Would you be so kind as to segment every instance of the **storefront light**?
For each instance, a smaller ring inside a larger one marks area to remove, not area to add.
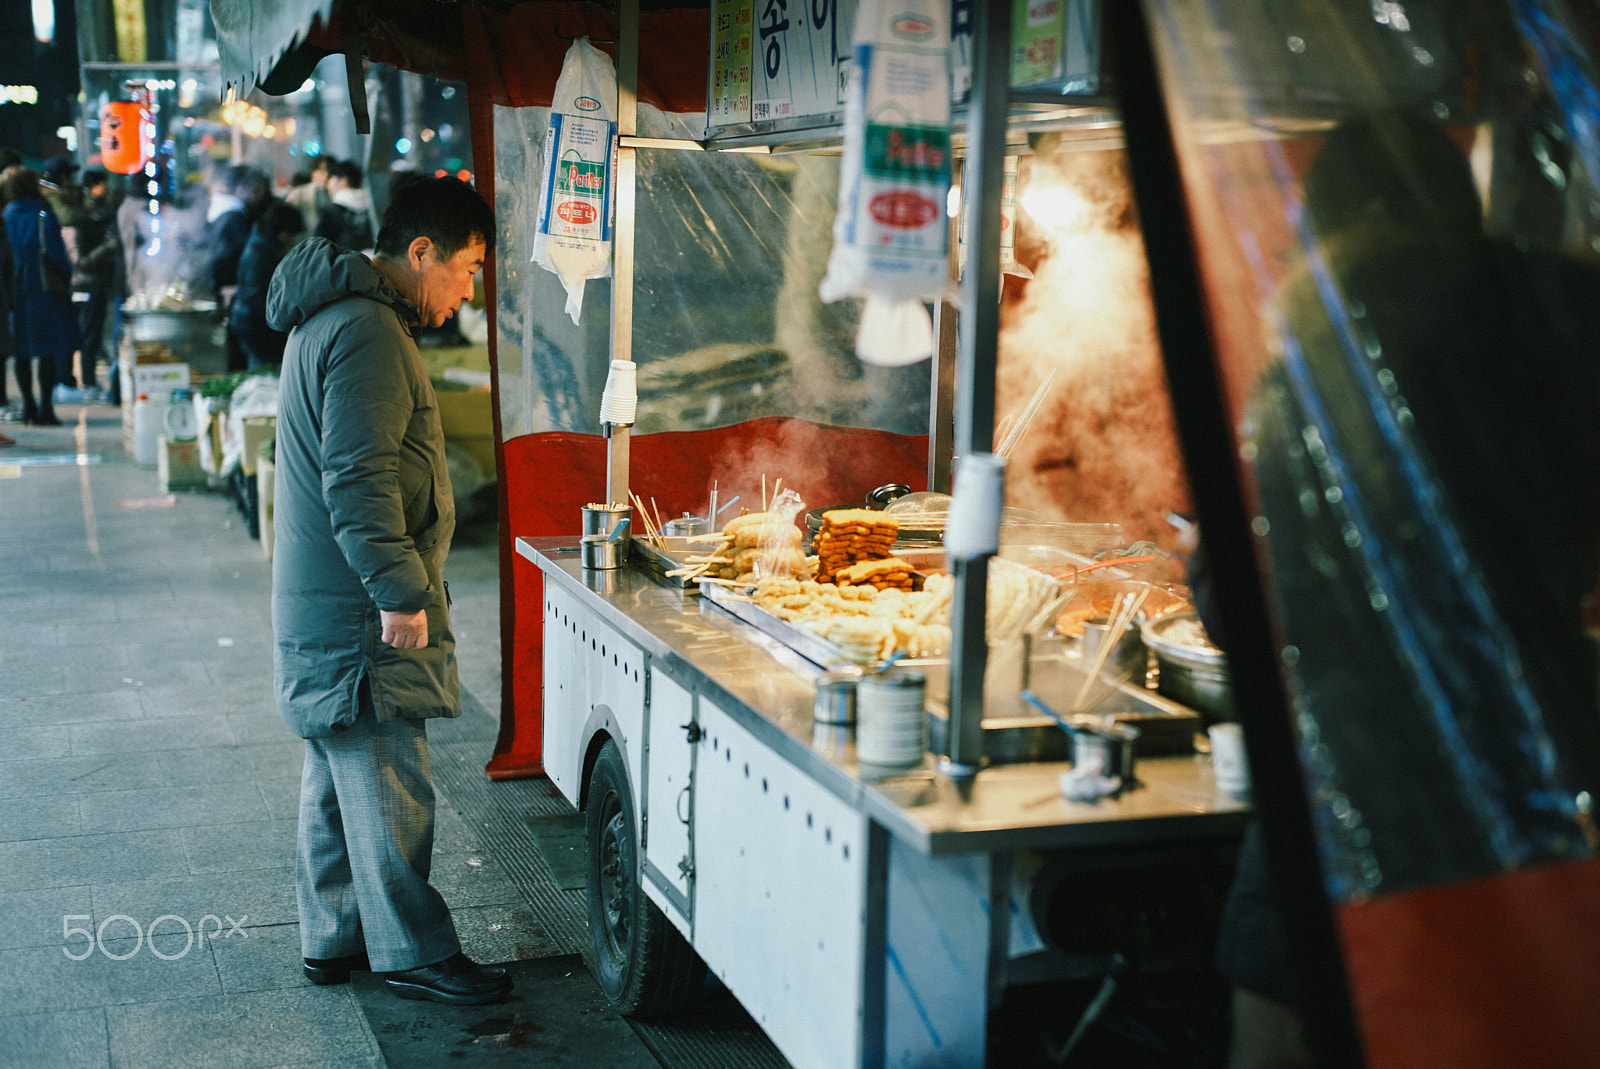
[[[1090,212],[1089,206],[1082,196],[1075,191],[1064,187],[1031,188],[1020,197],[1021,205],[1035,223],[1048,230],[1059,232],[1068,232],[1082,228],[1089,218]]]
[[[54,0],[32,0],[32,18],[36,40],[41,43],[48,44],[54,40],[55,32],[55,5]]]
[[[398,153],[405,155],[411,151],[413,144],[409,138],[402,137],[395,142],[395,148]]]
[[[434,130],[430,128],[425,128],[419,132],[419,139],[425,143],[431,142],[436,135]]]

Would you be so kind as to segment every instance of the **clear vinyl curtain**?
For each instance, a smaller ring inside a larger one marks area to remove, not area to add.
[[[1586,633],[1600,529],[1600,136],[1593,6],[1510,0],[1328,3],[1317,0],[1183,0],[1148,5],[1202,251],[1202,268],[1260,551],[1330,893],[1339,902],[1590,853],[1588,802],[1600,780],[1600,729],[1593,644]]]
[[[929,363],[896,369],[867,368],[853,354],[858,302],[822,306],[816,295],[830,246],[839,172],[838,158],[641,149],[638,153],[633,355],[639,366],[639,433],[712,429],[766,416],[801,417],[818,423],[920,435],[928,429]],[[502,419],[506,438],[545,431],[598,432],[599,401],[609,360],[611,279],[589,281],[579,326],[562,311],[566,297],[555,276],[530,263],[548,108],[495,109],[498,313]],[[677,117],[640,105],[642,136],[692,138],[695,116]]]

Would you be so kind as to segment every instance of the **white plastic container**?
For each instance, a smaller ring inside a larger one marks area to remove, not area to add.
[[[135,464],[144,467],[155,467],[158,460],[158,439],[163,429],[163,419],[169,406],[167,397],[163,396],[158,400],[153,401],[148,394],[139,394],[135,402],[134,411]]]

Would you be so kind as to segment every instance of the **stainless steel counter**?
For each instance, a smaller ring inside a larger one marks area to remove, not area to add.
[[[848,737],[814,724],[812,706],[817,668],[771,638],[702,601],[694,592],[662,585],[645,570],[626,566],[613,572],[584,571],[580,566],[575,538],[517,538],[516,552],[540,567],[547,581],[581,595],[610,625],[677,674],[688,669],[746,728],[831,792],[922,853],[932,855],[1013,849],[1142,843],[1237,834],[1248,814],[1248,805],[1216,789],[1209,759],[1202,756],[1146,758],[1137,765],[1138,786],[1116,799],[1090,804],[1065,802],[1056,779],[1071,766],[1061,762],[988,767],[963,787],[936,773],[931,758],[921,770],[873,783],[862,778]]]

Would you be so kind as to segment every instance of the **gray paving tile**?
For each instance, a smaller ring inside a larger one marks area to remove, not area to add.
[[[269,638],[260,632],[242,636],[231,635],[191,634],[186,627],[181,631],[175,626],[180,622],[173,619],[173,633],[153,637],[147,632],[126,643],[125,648],[133,664],[163,658],[201,662],[209,665],[230,662],[263,663],[271,670],[272,652]],[[218,636],[230,640],[222,644],[217,641]]]
[[[107,621],[78,621],[56,625],[56,645],[64,647],[91,646],[96,647],[124,644],[133,639],[148,636],[148,629],[131,627],[127,622]]]
[[[113,873],[121,880],[138,880],[154,877],[185,874],[189,871],[178,832],[170,830],[94,835],[0,843],[0,892],[91,883]]]
[[[91,1009],[8,1017],[0,1031],[0,1065],[41,1069],[109,1069],[111,1063],[104,1010],[98,1007]]]
[[[166,828],[186,828],[215,824],[231,824],[267,818],[267,811],[251,780],[233,782],[112,792],[100,792],[80,796],[84,833],[122,832]]]
[[[69,729],[63,726],[45,726],[41,725],[28,727],[14,726],[0,722],[0,762],[45,758],[57,758],[70,756],[70,744]]]
[[[66,694],[65,671],[60,664],[38,663],[25,666],[3,668],[5,684],[9,694],[29,696],[56,695]]]
[[[282,743],[296,739],[276,711],[255,713],[229,714],[226,718],[240,743],[244,745]]]
[[[33,725],[49,725],[104,721],[138,719],[142,712],[138,694],[129,692],[92,695],[35,695],[27,697],[0,697],[0,730]]]
[[[197,874],[216,873],[293,866],[296,859],[296,820],[259,821],[182,829],[181,833],[190,869]]]
[[[274,684],[274,669],[270,652],[253,656],[239,656],[226,659],[214,659],[204,662],[212,684],[220,686],[255,686],[262,694],[271,695]]]
[[[556,956],[564,951],[551,936],[532,911],[521,904],[451,908],[452,916],[464,950],[469,956],[482,964]]]
[[[68,603],[57,602],[41,587],[34,591],[15,597],[10,593],[6,594],[7,610],[12,619],[33,619],[46,620],[56,624],[73,621],[116,620],[116,608],[112,600],[107,597],[78,599]]]
[[[298,778],[293,780],[272,778],[259,781],[258,787],[272,819],[276,821],[293,821],[298,819],[300,800],[300,783]]]
[[[0,554],[0,575],[29,575],[48,571],[49,556],[42,554]]]
[[[0,799],[0,842],[48,839],[79,835],[83,830],[79,815],[79,796],[58,794],[27,798]],[[4,774],[4,768],[0,766],[0,774]]]
[[[142,688],[139,698],[146,717],[158,719],[186,717],[200,715],[223,715],[243,710],[276,713],[269,667],[266,685],[239,684],[222,686],[209,684],[201,686]]]
[[[57,626],[52,623],[9,623],[0,627],[0,650],[9,650],[43,648],[54,648],[57,644]]]
[[[199,662],[158,660],[137,664],[110,666],[99,664],[69,664],[64,667],[64,688],[67,693],[95,693],[154,687],[180,687],[207,684],[211,681],[204,664]]]
[[[126,650],[120,645],[105,646],[68,648],[54,647],[21,647],[14,649],[0,648],[0,673],[9,678],[13,671],[42,667],[59,666],[65,670],[88,662],[98,666],[125,666],[130,662]]]
[[[75,935],[63,945],[0,950],[0,988],[9,994],[0,1004],[0,1022],[13,1016],[147,1001],[158,1006],[163,1000],[202,997],[219,998],[222,990],[208,946],[183,953],[184,937],[179,928],[175,941],[165,937],[155,948],[175,960],[162,960],[146,941],[133,939],[133,925],[119,918],[105,927],[106,942],[98,938],[99,926],[77,918],[70,923],[96,933],[92,948],[88,936]],[[157,919],[155,914],[139,920],[141,931],[146,922]],[[64,948],[75,956],[84,955],[80,961],[67,957]]]
[[[92,893],[96,923],[116,914],[150,918],[172,913],[196,923],[207,915],[233,920],[246,929],[255,926],[298,922],[292,860],[286,867],[188,875],[186,864],[181,875],[150,879],[116,877],[95,882]],[[118,869],[106,866],[105,873],[121,873]]]
[[[163,751],[156,754],[164,786],[176,787],[252,780],[256,772],[246,748],[228,745]]]
[[[72,725],[73,754],[116,754],[230,745],[238,742],[226,718],[221,716],[197,716],[187,718]]]
[[[298,923],[250,928],[248,939],[215,940],[212,947],[224,993],[230,995],[259,991],[314,987],[304,974]]]
[[[452,909],[479,906],[517,904],[522,901],[522,896],[498,862],[484,852],[460,853],[440,853],[436,849],[430,880]]]
[[[346,986],[259,992],[225,996],[220,999],[109,1008],[106,1012],[110,1046],[117,1066],[160,1066],[164,1069],[254,1069],[303,1062],[338,1065],[366,1065],[378,1061],[378,1051]]]
[[[42,888],[0,893],[0,916],[6,919],[0,926],[0,949],[62,945],[65,933],[63,919],[70,915],[92,914],[91,887],[87,884],[49,888]]]
[[[305,752],[305,742],[291,734],[284,740],[247,747],[252,764],[260,780],[284,779],[298,785],[301,779]]]
[[[0,776],[0,798],[29,798],[52,792],[77,793],[105,790],[122,790],[162,785],[161,771],[153,754],[103,754],[69,758],[14,762],[5,766],[5,775]]]

